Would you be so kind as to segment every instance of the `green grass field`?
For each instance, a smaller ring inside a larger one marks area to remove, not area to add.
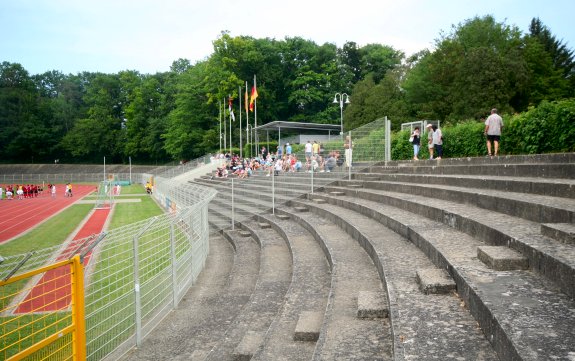
[[[94,204],[75,204],[40,225],[26,234],[0,246],[0,252],[4,257],[28,252],[34,249],[39,250],[58,245],[62,243],[90,212],[93,208]],[[140,202],[116,203],[109,226],[109,230],[124,226],[162,214],[162,210],[149,195],[145,194],[145,188],[141,185],[122,186],[122,198],[140,199]],[[17,317],[0,317],[0,328],[4,336],[0,337],[0,349],[4,349],[4,356],[16,354],[18,348],[28,347],[32,342],[31,337],[23,343],[19,341],[21,336],[35,334],[34,328],[38,328],[34,315],[28,316],[24,315]],[[2,308],[10,303],[11,295],[17,294],[20,288],[24,286],[27,281],[21,281],[2,287],[0,291]],[[110,267],[100,277],[105,274],[117,272],[122,266],[122,262],[110,262],[116,266]],[[16,318],[19,323],[29,324],[18,332],[10,333],[13,329],[13,322]],[[107,287],[106,292],[117,293],[122,291],[120,286],[117,291]],[[124,257],[116,251],[115,257]],[[57,312],[62,316],[70,312]],[[44,314],[44,320],[49,314]]]
[[[25,253],[35,249],[42,249],[47,248],[61,244],[88,214],[94,206],[91,204],[75,204],[40,225],[29,232],[9,242],[0,245],[0,254],[4,257]],[[116,228],[162,214],[162,210],[154,201],[151,197],[145,194],[144,186],[136,184],[122,187],[122,196],[134,194],[133,198],[138,198],[142,202],[134,203],[117,203],[111,220],[110,229]],[[91,199],[89,196],[84,199]]]

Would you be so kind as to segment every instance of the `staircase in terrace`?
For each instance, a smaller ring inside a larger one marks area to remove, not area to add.
[[[349,175],[344,168],[334,173],[286,173],[273,178],[261,173],[244,180],[215,179],[208,175],[194,181],[219,190],[209,209],[209,221],[213,231],[206,267],[186,298],[144,342],[143,346],[125,357],[131,360],[538,360],[575,360],[575,153],[484,158],[445,159],[438,161],[399,161],[370,165]]]

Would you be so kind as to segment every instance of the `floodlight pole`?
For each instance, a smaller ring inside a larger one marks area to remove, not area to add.
[[[342,138],[343,136],[343,130],[344,132],[343,123],[343,110],[344,104],[350,104],[350,98],[348,94],[344,93],[336,93],[334,97],[333,103],[337,104],[338,103],[339,103],[340,109],[340,134]]]

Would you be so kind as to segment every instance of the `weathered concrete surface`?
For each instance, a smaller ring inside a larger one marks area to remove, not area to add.
[[[575,224],[571,223],[550,223],[546,224],[541,224],[541,233],[545,236],[549,237],[561,242],[568,244],[575,244]]]
[[[529,269],[529,263],[527,258],[515,251],[503,246],[481,246],[477,248],[477,257],[490,268],[498,271],[521,270]]]
[[[431,268],[433,269],[418,269],[416,272],[416,277],[421,291],[425,294],[446,294],[451,292],[456,289],[456,284],[446,271],[441,269]]]
[[[297,322],[294,332],[293,340],[300,341],[317,341],[321,330],[323,318],[323,314],[321,312],[313,311],[303,311],[300,315]]]
[[[257,351],[261,347],[264,340],[265,332],[249,331],[244,335],[241,341],[235,349],[233,353],[233,359],[236,361],[250,361],[252,357]]]
[[[389,309],[385,300],[384,296],[381,292],[367,291],[359,291],[358,296],[357,317],[362,318],[383,318],[387,317],[389,313]]]

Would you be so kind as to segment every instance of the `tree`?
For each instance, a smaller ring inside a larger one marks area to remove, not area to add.
[[[16,160],[16,159],[28,161],[36,154],[42,154],[44,149],[46,130],[45,124],[37,116],[39,95],[29,74],[20,64],[4,62],[0,66],[0,156],[4,159]]]
[[[551,33],[550,29],[543,24],[539,18],[533,18],[530,24],[528,38],[535,39],[542,45],[544,49],[549,55],[554,69],[560,72],[563,78],[567,80],[570,84],[562,95],[566,97],[571,97],[575,96],[575,67],[574,50],[568,48],[567,44],[564,44],[563,41],[559,40]]]
[[[525,94],[528,84],[528,69],[522,53],[522,43],[521,34],[517,27],[496,22],[492,16],[486,16],[482,18],[476,17],[454,27],[451,34],[444,35],[436,43],[436,50],[423,57],[413,68],[404,84],[409,99],[416,108],[423,109],[422,113],[434,118],[454,120],[478,117],[486,113],[486,109],[497,107],[504,111],[513,111],[525,105],[520,96]]]
[[[118,76],[102,74],[97,74],[87,89],[84,99],[88,106],[87,117],[76,122],[73,129],[62,139],[62,147],[71,154],[84,160],[97,161],[106,156],[114,162],[121,162],[123,157],[122,146],[125,139],[124,128],[124,112],[122,107],[121,96],[120,81]]]
[[[212,150],[208,150],[202,147],[202,142],[205,131],[213,126],[215,119],[209,115],[213,109],[208,101],[208,93],[205,87],[205,82],[208,77],[208,67],[206,62],[200,62],[189,69],[181,76],[178,85],[178,91],[175,96],[175,107],[169,114],[167,118],[167,125],[166,132],[161,136],[165,141],[165,148],[166,152],[176,159],[185,160],[193,159],[202,155]]]
[[[373,74],[373,79],[375,83],[379,83],[385,77],[386,73],[394,69],[400,65],[404,56],[403,52],[396,50],[389,46],[385,46],[380,44],[369,44],[360,48],[361,62],[361,79],[365,78],[369,74]]]

